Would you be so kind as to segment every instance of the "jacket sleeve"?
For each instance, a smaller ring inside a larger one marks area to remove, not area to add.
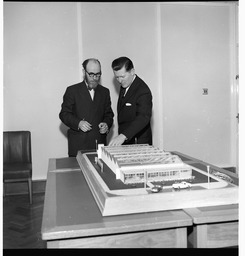
[[[61,106],[61,110],[59,114],[59,118],[60,118],[62,122],[70,128],[74,130],[78,130],[78,125],[80,121],[80,119],[76,116],[74,115],[73,110],[75,107],[75,100],[74,93],[72,93],[71,89],[68,87],[65,92],[64,96],[63,97],[63,102]]]

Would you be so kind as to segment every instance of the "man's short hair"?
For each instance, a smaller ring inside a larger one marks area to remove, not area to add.
[[[117,71],[123,68],[124,67],[127,72],[134,68],[132,61],[127,57],[120,57],[116,59],[112,62],[112,66],[111,64],[113,70],[116,71]]]
[[[82,64],[83,67],[85,71],[87,66],[87,65],[89,61],[91,61],[99,64],[101,68],[101,66],[100,61],[98,59],[92,58],[91,58],[84,60],[84,62]]]

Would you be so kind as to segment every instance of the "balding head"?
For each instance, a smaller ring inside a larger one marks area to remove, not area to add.
[[[101,69],[101,65],[98,59],[92,58],[88,58],[90,59],[86,59],[82,64],[82,65],[85,70],[87,70],[87,65],[90,64],[96,64],[100,66],[100,70]]]

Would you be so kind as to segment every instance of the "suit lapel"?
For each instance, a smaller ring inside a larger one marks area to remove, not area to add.
[[[82,95],[86,95],[86,98],[89,99],[90,98],[91,100],[91,97],[89,91],[88,91],[86,83],[83,81],[81,84],[81,91]]]
[[[137,75],[135,79],[129,88],[125,96],[126,97],[123,97],[123,93],[121,89],[120,91],[118,103],[118,113],[125,105],[125,104],[130,98],[134,93],[137,88],[138,83],[137,82]]]

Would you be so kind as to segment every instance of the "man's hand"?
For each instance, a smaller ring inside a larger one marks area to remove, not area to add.
[[[121,134],[112,139],[110,143],[109,142],[109,146],[118,146],[123,144],[126,139],[127,139],[125,135]]]
[[[102,121],[99,125],[99,130],[101,134],[107,133],[108,131],[108,127],[107,123],[103,122]]]
[[[79,129],[83,131],[83,132],[87,132],[91,130],[92,129],[92,125],[86,121],[85,120],[81,120],[79,123]]]

